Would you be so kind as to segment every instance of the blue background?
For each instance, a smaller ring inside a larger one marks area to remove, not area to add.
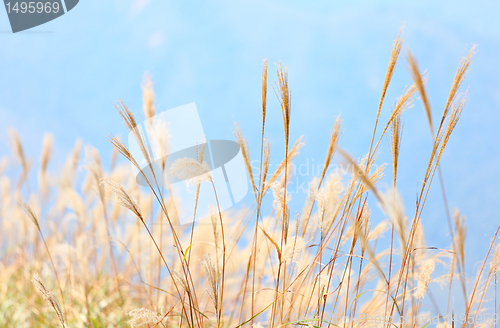
[[[322,164],[335,118],[340,113],[343,120],[343,133],[339,144],[357,159],[367,152],[392,44],[403,22],[405,43],[381,116],[382,122],[386,121],[397,96],[411,83],[404,55],[409,48],[429,77],[427,88],[435,120],[439,119],[460,59],[474,43],[478,49],[463,88],[470,87],[466,108],[443,156],[442,165],[450,207],[459,209],[468,219],[467,260],[471,266],[484,257],[491,237],[498,224],[499,168],[500,42],[499,4],[485,1],[400,1],[377,3],[373,1],[318,2],[300,1],[207,1],[111,0],[107,1],[85,0],[64,16],[29,31],[11,34],[6,12],[0,10],[0,109],[1,155],[10,154],[7,129],[13,126],[21,134],[28,156],[38,159],[44,131],[53,132],[55,139],[55,159],[50,166],[51,171],[57,169],[78,138],[96,147],[107,163],[112,148],[106,139],[107,133],[127,135],[113,106],[121,98],[137,115],[142,115],[141,83],[145,71],[151,75],[155,84],[157,112],[196,101],[208,139],[233,139],[233,122],[240,122],[249,139],[252,158],[258,159],[260,142],[260,91],[262,60],[268,57],[270,82],[275,80],[275,64],[281,60],[288,68],[292,99],[291,140],[305,134],[307,142],[295,164],[311,161]],[[431,141],[422,105],[418,102],[404,114],[404,128],[398,186],[404,196],[408,216],[412,217],[417,189],[424,175],[431,147]],[[449,239],[437,178],[422,217],[429,246],[449,247]],[[267,136],[272,140],[272,157],[275,164],[283,157],[283,135],[280,109],[270,86],[269,96]],[[384,139],[378,163],[390,162],[388,147]],[[302,207],[303,196],[294,194],[292,211]],[[382,186],[391,182],[391,171],[389,167]],[[380,212],[374,206],[374,221],[382,219]],[[251,203],[253,197],[249,194],[246,202]]]

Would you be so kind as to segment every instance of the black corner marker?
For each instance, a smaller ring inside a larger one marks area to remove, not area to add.
[[[64,0],[65,2],[67,12],[69,12],[71,10],[78,4],[79,0]]]
[[[23,31],[43,24],[64,15],[64,8],[61,0],[37,0],[33,1],[23,0],[4,0],[5,7],[13,33]],[[78,4],[79,0],[64,0],[67,12],[71,10]]]

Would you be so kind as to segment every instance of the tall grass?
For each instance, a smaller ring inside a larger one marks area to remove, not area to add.
[[[157,174],[144,174],[137,159],[119,138],[109,136],[113,151],[111,167],[103,168],[98,150],[78,143],[60,170],[55,175],[48,170],[52,145],[51,136],[44,137],[36,185],[31,184],[32,162],[24,152],[20,136],[12,132],[13,157],[4,157],[0,163],[1,260],[0,265],[0,326],[5,327],[40,327],[60,325],[66,327],[279,327],[288,325],[314,327],[358,327],[495,326],[487,318],[496,315],[497,270],[500,260],[500,247],[496,240],[498,229],[490,237],[488,250],[475,277],[466,277],[465,253],[466,225],[463,216],[457,211],[450,215],[440,167],[441,157],[464,109],[467,92],[459,93],[474,53],[474,46],[460,62],[439,121],[434,122],[425,84],[427,80],[410,51],[406,57],[413,84],[398,97],[386,123],[380,120],[387,93],[404,41],[401,32],[394,42],[375,119],[371,141],[367,139],[367,154],[356,160],[338,145],[342,134],[342,118],[332,118],[333,125],[321,175],[311,178],[310,190],[302,210],[292,214],[289,187],[294,160],[304,145],[302,138],[291,140],[292,102],[287,69],[280,62],[276,67],[277,81],[272,86],[281,108],[268,108],[268,64],[264,60],[262,76],[262,125],[257,128],[261,135],[260,145],[249,145],[239,124],[235,124],[235,137],[241,149],[250,180],[253,204],[221,212],[217,192],[209,167],[204,161],[204,147],[199,145],[196,158],[176,160],[170,167],[162,160],[161,169],[195,184],[197,198],[202,184],[210,184],[217,200],[210,220],[180,226],[173,200]],[[398,187],[399,152],[404,145],[404,112],[415,104],[419,97],[428,121],[432,145],[425,174],[421,178],[414,208],[405,209]],[[427,246],[420,217],[437,173],[445,206],[451,246],[444,250]],[[148,138],[139,132],[136,115],[120,101],[117,110],[148,164],[153,164],[153,147],[168,147],[167,131],[151,133]],[[273,172],[270,155],[271,143],[266,138],[266,116],[280,113],[283,121],[283,157]],[[155,115],[153,84],[147,77],[143,86],[144,115],[147,120]],[[391,164],[376,163],[384,136],[390,141]],[[249,146],[260,147],[259,172],[252,171]],[[369,205],[378,203],[387,218],[375,225]],[[392,189],[380,190],[378,184],[384,174],[392,174]],[[436,300],[430,286],[443,285],[448,296]],[[131,165],[138,170],[149,187],[138,187]],[[339,161],[347,171],[330,170],[333,161]],[[390,247],[379,250],[382,236],[389,237]],[[457,285],[463,297],[463,306],[454,299]],[[440,320],[431,321],[431,315],[438,315]],[[117,164],[118,154],[126,159]]]

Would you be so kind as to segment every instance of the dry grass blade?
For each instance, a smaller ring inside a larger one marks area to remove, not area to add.
[[[418,65],[416,61],[409,50],[407,53],[407,61],[408,59],[410,73],[418,90],[422,100],[428,121],[430,128],[431,132],[434,137],[434,130],[432,118],[432,114],[429,101],[424,87],[424,80],[419,70]]]
[[[263,195],[264,194],[268,191],[272,184],[277,181],[277,180],[284,170],[285,168],[286,159],[283,159],[282,161],[276,170],[273,174],[265,184],[264,191]],[[297,139],[297,140],[294,144],[290,149],[288,155],[288,164],[289,166],[291,162],[299,153],[299,151],[304,144],[304,142],[302,142],[302,136]]]
[[[39,274],[35,274],[32,279],[32,282],[42,295],[45,300],[50,304],[55,311],[63,328],[66,327],[65,321],[61,307],[54,293],[47,288],[46,287],[43,283],[38,275]]]
[[[390,118],[388,122],[388,124],[392,124],[392,121],[397,118],[396,117],[401,115],[405,110],[413,106],[413,102],[415,101],[414,95],[417,90],[416,84],[412,84],[410,87],[404,90],[402,95],[401,96],[397,98],[396,104]],[[423,78],[423,83],[425,83],[427,79]]]
[[[123,186],[114,180],[105,177],[101,179],[101,184],[105,184],[109,189],[118,199],[118,203],[122,206],[128,209],[137,216],[140,220],[144,222],[144,219],[139,209],[139,207],[135,199],[126,192]]]
[[[500,264],[500,244],[497,244],[497,246],[495,248],[494,254],[492,260],[490,264],[490,271],[494,273],[495,274],[497,273],[499,264]]]
[[[414,95],[417,89],[415,84],[413,84],[409,87],[404,90],[402,95],[397,98],[396,103],[389,119],[375,146],[370,158],[369,162],[372,162],[376,152],[384,135],[391,126],[394,120],[399,116],[407,109],[412,107],[415,99]],[[367,169],[371,168],[369,164],[366,168]]]
[[[10,138],[12,141],[12,148],[13,146],[14,153],[17,158],[23,169],[26,169],[28,165],[25,155],[20,136],[19,135],[14,129],[10,129],[12,130],[9,130]]]
[[[217,314],[220,308],[219,286],[220,284],[220,273],[216,266],[211,259],[210,255],[205,255],[201,263],[205,270],[208,280],[210,288],[209,293],[210,297],[212,301]],[[218,327],[220,324],[218,322]]]
[[[369,189],[373,192],[379,202],[382,203],[382,200],[380,196],[371,179],[364,172],[366,171],[361,168],[360,167],[348,153],[341,148],[338,149],[338,150],[341,156],[346,160],[350,170],[353,174],[353,176],[357,178]]]
[[[257,190],[255,185],[253,173],[249,155],[249,151],[248,140],[246,140],[243,136],[240,125],[236,123],[235,124],[235,131],[234,133],[236,140],[240,147],[240,149],[242,153],[245,164],[245,166],[249,175],[250,182],[256,199],[257,199]]]
[[[27,203],[23,202],[21,205],[24,210],[28,215],[28,216],[32,221],[35,225],[38,231],[41,232],[39,222],[36,216],[31,208]]]
[[[397,115],[392,123],[391,130],[391,155],[393,167],[393,184],[395,188],[396,182],[398,163],[399,154],[400,150],[402,134],[402,130],[401,119],[400,115]]]
[[[289,131],[291,108],[291,96],[289,88],[288,79],[288,74],[286,66],[284,70],[280,61],[276,68],[278,77],[278,81],[277,90],[275,88],[275,92],[280,102],[281,109],[285,135],[285,141],[288,146],[289,135]]]
[[[396,39],[393,44],[391,55],[385,77],[380,100],[377,113],[375,124],[370,146],[369,154],[371,154],[376,132],[381,111],[382,107],[388,87],[393,75],[401,50],[403,42],[403,38],[401,37],[401,33],[403,29],[402,25]]]
[[[340,131],[342,122],[340,118],[340,116],[338,116],[335,121],[333,130],[330,137],[329,144],[325,161],[320,179],[320,181],[318,185],[318,190],[321,186],[322,182],[329,167],[331,161],[336,149],[341,132]]]
[[[23,202],[22,201],[21,206],[35,225],[39,233],[46,250],[50,263],[55,275],[59,291],[61,295],[63,302],[63,307],[64,305],[64,296],[61,283],[59,277],[58,273],[55,266],[53,259],[46,241],[41,229],[38,218],[37,217],[35,213],[29,205],[29,204]]]
[[[453,217],[455,222],[456,232],[456,238],[457,252],[460,260],[460,264],[462,268],[462,273],[465,265],[465,242],[467,230],[467,227],[465,223],[465,217],[461,215],[459,211],[455,209],[453,213]]]
[[[31,161],[25,155],[20,136],[14,129],[9,129],[10,138],[12,141],[12,146],[15,156],[20,164],[21,164],[22,172],[18,180],[17,185],[19,187],[21,187],[27,179],[29,171],[31,167]]]
[[[155,116],[154,97],[154,93],[153,84],[151,78],[148,74],[145,74],[142,86],[143,98],[143,108],[144,114],[146,119],[149,119]],[[147,121],[151,123],[152,123],[152,120]]]
[[[464,108],[467,97],[467,91],[462,95],[458,95],[455,100],[452,106],[452,110],[450,116],[449,122],[445,132],[444,133],[443,139],[440,150],[438,156],[438,161],[441,155],[449,140],[451,135],[457,124],[460,118]]]
[[[262,193],[264,190],[264,185],[265,187],[270,161],[270,144],[269,140],[265,140],[264,142],[263,153],[263,161],[262,172],[261,181],[260,192]]]
[[[45,133],[43,139],[43,145],[41,154],[40,158],[39,181],[40,186],[39,186],[42,196],[46,196],[47,190],[48,189],[47,184],[47,169],[50,159],[52,152],[53,138],[51,134]]]
[[[403,26],[401,26],[400,30],[396,39],[393,44],[390,58],[389,63],[383,85],[381,99],[380,99],[377,117],[378,118],[385,98],[386,92],[393,75],[401,50],[404,39],[401,35],[402,29],[403,31]]]
[[[460,87],[468,72],[468,69],[471,62],[472,58],[475,53],[475,45],[471,47],[471,48],[466,57],[461,59],[461,61],[455,75],[449,94],[445,107],[443,117],[445,117],[449,110],[450,106],[455,100],[458,91]]]
[[[125,104],[121,100],[116,107],[119,113],[122,118],[124,124],[128,131],[131,133],[140,149],[142,154],[144,158],[148,164],[152,163],[151,157],[147,147],[140,129],[137,124],[137,123],[133,114]]]
[[[109,136],[108,139],[116,151],[117,151],[128,160],[139,170],[141,170],[141,168],[135,159],[130,152],[127,146],[117,138],[115,137]]]
[[[265,59],[263,64],[262,77],[262,135],[264,132],[265,122],[267,107],[267,74],[268,66],[267,59]]]
[[[464,318],[462,327],[465,328],[467,323],[468,323],[469,316],[472,309],[473,302],[475,298],[477,289],[481,279],[482,274],[486,264],[487,260],[494,245],[498,234],[500,231],[500,225],[499,225],[496,230],[493,236],[491,241],[487,252],[483,262],[477,276],[470,298],[466,305],[465,314],[465,318]]]

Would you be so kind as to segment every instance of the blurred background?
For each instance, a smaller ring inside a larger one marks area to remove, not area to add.
[[[429,79],[426,85],[435,121],[440,118],[458,63],[474,43],[478,49],[461,91],[469,88],[468,100],[462,117],[447,147],[441,163],[450,207],[459,209],[467,218],[468,230],[466,245],[468,266],[475,272],[474,265],[484,257],[493,233],[500,221],[496,207],[500,200],[499,182],[500,134],[500,22],[498,15],[500,4],[491,2],[385,1],[383,5],[370,1],[343,2],[323,1],[218,1],[200,2],[145,0],[82,0],[74,10],[55,20],[25,32],[12,34],[5,11],[0,10],[0,106],[1,156],[10,155],[8,128],[13,127],[20,133],[28,156],[38,160],[44,132],[52,132],[55,140],[55,154],[48,170],[55,172],[78,139],[97,148],[108,166],[112,147],[106,139],[108,134],[127,136],[114,106],[117,100],[123,100],[139,118],[143,116],[141,86],[145,72],[151,76],[155,87],[157,112],[195,101],[208,139],[233,139],[234,122],[239,122],[249,140],[252,159],[259,159],[261,112],[261,73],[263,60],[267,57],[269,64],[269,82],[276,81],[275,62],[288,66],[292,101],[291,140],[304,134],[306,143],[295,164],[323,164],[334,119],[340,114],[343,121],[343,133],[339,144],[355,158],[361,158],[368,150],[377,108],[393,42],[403,24],[405,42],[381,115],[382,122],[386,122],[396,98],[411,81],[405,58],[408,49],[416,57],[421,70],[427,70]],[[422,181],[431,149],[431,139],[422,104],[418,101],[403,115],[404,125],[398,183],[410,218],[413,214],[417,191]],[[422,217],[429,246],[449,247],[450,243],[439,185],[436,178]],[[284,156],[283,128],[280,108],[270,84],[269,88],[267,137],[272,140],[272,163],[278,163]],[[302,207],[305,195],[299,191],[292,194],[292,214]],[[384,139],[377,164],[390,163],[390,152]],[[382,190],[391,183],[391,170],[388,166],[385,179],[379,185]],[[308,182],[317,171],[298,178],[294,183]],[[384,218],[376,207],[372,207],[375,222]],[[249,193],[244,201],[250,205],[254,197]]]

